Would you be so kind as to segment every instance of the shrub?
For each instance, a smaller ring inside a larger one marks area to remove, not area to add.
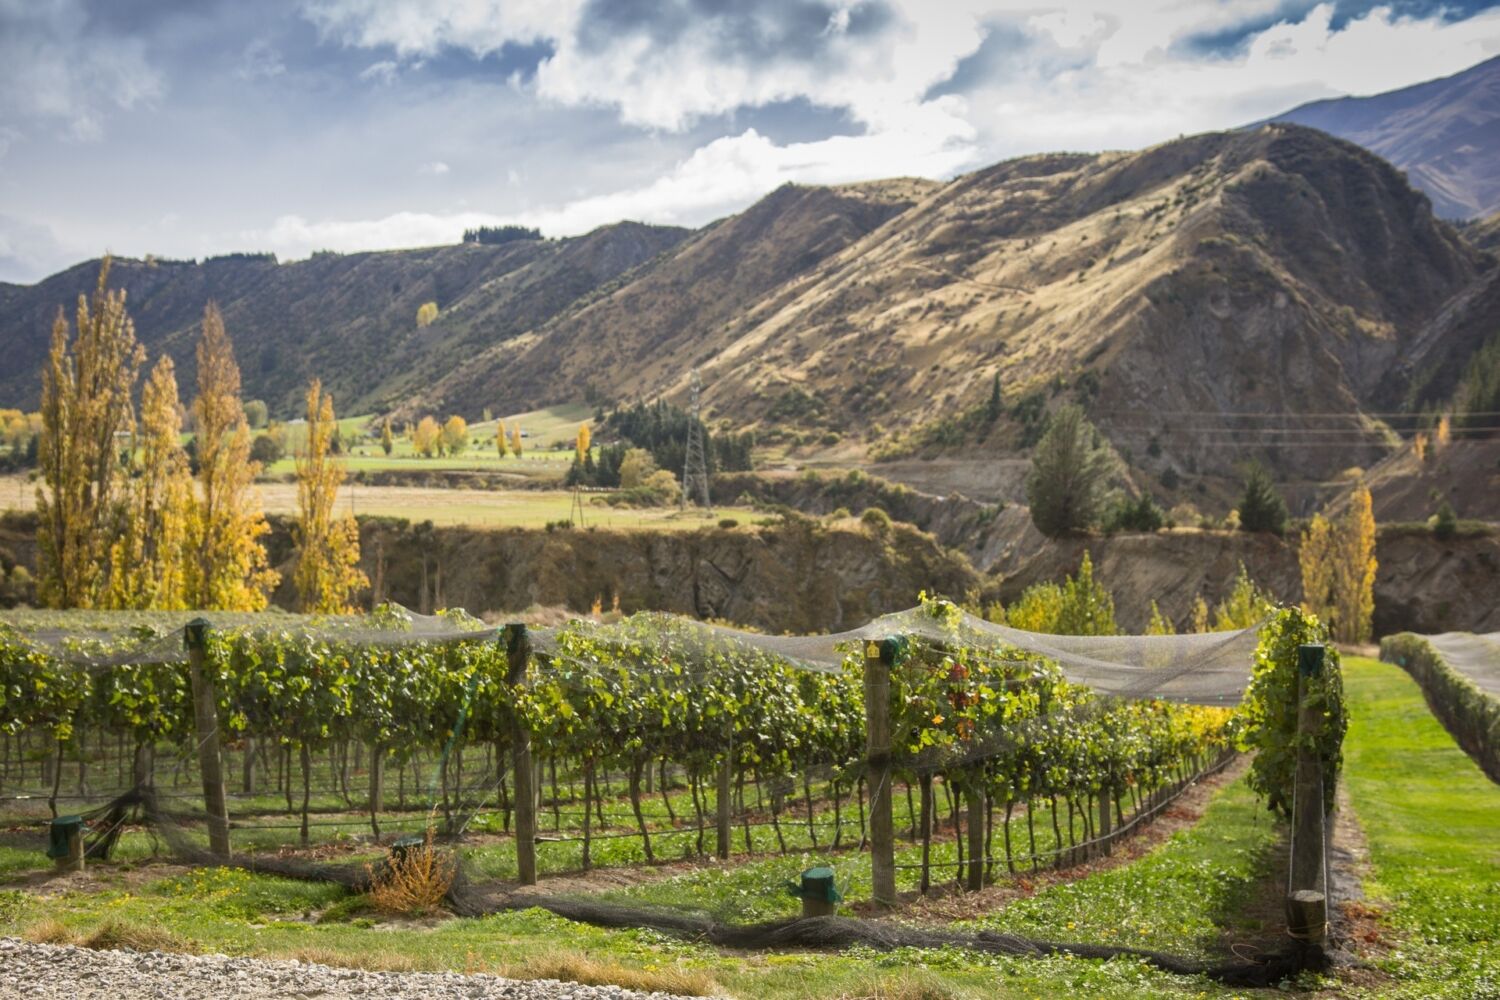
[[[878,531],[886,531],[892,526],[891,518],[883,509],[877,506],[872,506],[865,509],[859,518],[862,524]]]
[[[728,530],[737,527],[740,522],[734,518],[721,518],[718,522],[718,526],[722,529]]]
[[[1124,497],[1117,503],[1106,522],[1105,530],[1110,533],[1130,531],[1139,532],[1157,532],[1165,525],[1165,517],[1161,509],[1149,494],[1143,493],[1135,501]]]
[[[1433,520],[1433,534],[1436,538],[1444,540],[1452,538],[1456,533],[1458,525],[1456,515],[1450,503],[1445,497],[1440,504]]]
[[[436,911],[451,885],[456,873],[455,861],[449,852],[436,848],[433,841],[434,832],[430,825],[426,830],[423,845],[410,847],[401,855],[390,858],[378,872],[367,864],[366,869],[371,875],[370,902],[378,911],[394,914],[424,914]]]
[[[263,465],[269,465],[281,459],[284,454],[284,445],[279,436],[268,433],[262,433],[254,438],[250,451],[250,459]]]

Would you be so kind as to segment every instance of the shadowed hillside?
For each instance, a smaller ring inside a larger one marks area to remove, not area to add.
[[[194,347],[205,302],[219,302],[242,369],[246,398],[264,398],[278,417],[298,414],[307,381],[316,375],[331,389],[343,414],[385,409],[496,344],[542,324],[581,297],[680,242],[687,230],[623,222],[567,241],[521,240],[497,246],[470,244],[378,253],[322,254],[291,264],[236,255],[199,262],[115,260],[110,284],[125,289],[138,335],[151,353],[170,352],[184,384],[195,377]],[[0,344],[5,345],[7,364],[0,369],[0,400],[34,409],[52,321],[59,307],[66,306],[70,321],[76,296],[93,288],[99,262],[90,260],[32,286],[0,285]],[[419,306],[431,300],[442,310],[436,324],[419,330],[415,318]]]
[[[1407,173],[1413,185],[1430,196],[1436,213],[1443,218],[1472,218],[1500,211],[1500,60],[1498,56],[1447,78],[1373,96],[1328,100],[1303,105],[1281,116],[1278,120],[1314,127],[1359,144],[1389,160]]]

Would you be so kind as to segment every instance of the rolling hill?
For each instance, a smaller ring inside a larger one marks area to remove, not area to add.
[[[1414,186],[1428,194],[1439,217],[1468,220],[1500,211],[1500,56],[1448,77],[1377,95],[1326,100],[1303,105],[1280,116],[1276,120],[1310,126],[1364,146],[1405,171]]]

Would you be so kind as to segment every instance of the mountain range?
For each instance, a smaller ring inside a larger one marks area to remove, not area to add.
[[[319,375],[345,413],[506,413],[567,401],[621,402],[660,395],[682,400],[696,368],[710,418],[834,462],[952,455],[979,464],[1024,454],[1045,412],[1070,399],[1084,404],[1121,454],[1137,484],[1169,499],[1224,492],[1249,460],[1265,463],[1291,488],[1324,486],[1351,466],[1368,467],[1401,450],[1412,412],[1452,397],[1474,352],[1500,327],[1499,221],[1448,224],[1438,197],[1412,184],[1479,177],[1485,164],[1463,152],[1495,129],[1473,118],[1489,97],[1499,61],[1394,95],[1306,106],[1290,113],[1382,143],[1404,129],[1410,139],[1389,148],[1453,170],[1401,169],[1359,144],[1285,121],[1184,138],[1137,152],[1038,155],[1014,159],[943,182],[907,178],[832,187],[783,186],[743,212],[694,231],[624,222],[575,238],[338,255],[287,263],[240,254],[198,262],[116,260],[113,272],[149,351],[170,353],[191,380],[196,326],[206,300],[217,299],[240,357],[247,397],[266,399],[275,416],[295,416],[306,380]],[[0,403],[35,407],[52,316],[93,284],[98,262],[86,262],[32,286],[0,285]],[[1475,181],[1464,196],[1477,212],[1489,189]],[[437,321],[418,327],[418,306],[437,302]],[[1443,97],[1467,102],[1439,126]],[[1446,159],[1432,153],[1444,139],[1462,144]],[[998,381],[1002,412],[988,407]]]

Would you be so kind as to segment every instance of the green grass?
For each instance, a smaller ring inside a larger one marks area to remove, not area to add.
[[[1366,889],[1372,901],[1387,907],[1385,921],[1399,946],[1382,964],[1400,980],[1384,997],[1500,998],[1500,788],[1490,782],[1431,715],[1415,682],[1396,666],[1350,657],[1344,660],[1351,721],[1345,745],[1345,779],[1353,806],[1368,840],[1373,873]]]
[[[495,444],[495,420],[468,424],[469,447],[458,456],[424,458],[414,453],[408,435],[396,433],[392,455],[386,456],[380,444],[380,423],[376,414],[342,418],[338,421],[342,438],[353,443],[345,457],[349,472],[406,471],[492,471],[547,478],[562,476],[573,457],[573,446],[580,423],[593,423],[593,411],[584,404],[568,404],[500,417],[508,431],[519,422],[524,434],[523,457],[499,457]],[[276,479],[295,473],[293,454],[305,441],[305,424],[282,424],[286,439],[287,456],[263,470],[265,476]],[[447,415],[436,416],[440,423]]]

